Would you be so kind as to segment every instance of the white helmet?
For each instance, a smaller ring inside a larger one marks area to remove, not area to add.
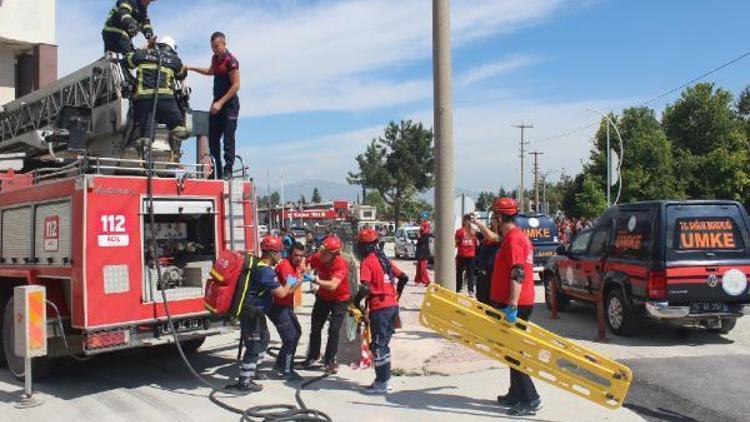
[[[172,50],[176,51],[177,49],[176,43],[174,39],[170,36],[165,36],[161,37],[157,37],[157,44],[161,44],[169,46]]]

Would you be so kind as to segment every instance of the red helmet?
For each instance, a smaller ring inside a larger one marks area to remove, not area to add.
[[[322,246],[324,250],[334,253],[338,253],[342,247],[342,243],[339,237],[335,235],[330,235],[323,241]]]
[[[495,201],[492,207],[493,212],[496,213],[511,216],[518,214],[518,208],[517,204],[515,200],[511,198],[503,197],[505,198],[500,198]]]
[[[280,252],[285,249],[282,240],[276,236],[269,235],[264,237],[259,248],[263,251],[267,251]]]
[[[429,222],[430,221],[424,220],[420,226],[420,233],[430,233],[431,231],[431,226]]]
[[[358,237],[358,242],[363,243],[372,243],[378,241],[379,236],[376,230],[372,228],[366,228],[359,231]]]

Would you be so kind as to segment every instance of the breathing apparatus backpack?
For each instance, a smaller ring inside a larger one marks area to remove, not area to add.
[[[210,271],[210,278],[206,284],[204,298],[204,306],[211,313],[218,316],[224,316],[234,319],[238,318],[243,309],[252,312],[254,307],[247,297],[252,279],[253,273],[259,262],[258,258],[251,254],[236,251],[224,250],[214,263]]]

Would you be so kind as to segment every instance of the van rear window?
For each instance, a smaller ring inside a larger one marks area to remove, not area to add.
[[[733,218],[729,217],[698,217],[696,218],[679,218],[675,220],[674,240],[673,244],[677,250],[739,250],[744,249],[743,239]]]

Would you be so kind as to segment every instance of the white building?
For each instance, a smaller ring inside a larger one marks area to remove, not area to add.
[[[0,105],[5,104],[21,96],[57,80],[57,51],[55,35],[55,0],[0,0]]]

